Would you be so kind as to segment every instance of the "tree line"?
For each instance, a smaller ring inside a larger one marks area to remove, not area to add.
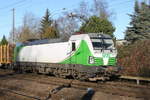
[[[128,45],[123,46],[119,47],[118,48],[118,65],[124,68],[122,73],[126,75],[139,76],[146,77],[150,77],[150,4],[146,2],[148,1],[146,0],[142,2],[135,1],[134,12],[133,14],[129,14],[129,15],[131,18],[131,20],[130,25],[125,32],[125,40],[129,41],[128,42]]]
[[[113,14],[110,10],[108,10],[107,2],[103,0],[93,0],[93,2],[91,5],[89,2],[83,1],[80,3],[79,7],[70,11],[63,11],[63,14],[58,18],[54,20],[52,14],[49,9],[46,9],[45,14],[42,18],[38,18],[31,13],[26,13],[24,16],[22,21],[22,25],[21,25],[15,29],[15,33],[13,35],[12,31],[10,32],[9,41],[22,42],[26,41],[30,39],[46,39],[63,37],[67,39],[68,38],[73,34],[76,32],[78,32],[82,34],[87,33],[101,33],[108,34],[114,38],[116,37],[113,34],[115,30],[115,28],[111,20],[111,19],[114,15]],[[135,1],[134,12],[133,14],[129,14],[129,15],[131,19],[130,26],[126,28],[125,34],[125,38],[128,42],[133,43],[139,40],[141,40],[150,39],[150,5],[145,1],[141,2]]]
[[[9,41],[11,42],[15,41],[13,42],[24,42],[28,40],[37,39],[53,38],[54,38],[58,37],[58,33],[57,29],[54,24],[54,22],[51,17],[50,14],[49,10],[47,9],[46,8],[46,12],[45,14],[41,20],[37,19],[32,13],[26,13],[23,18],[22,25],[17,28],[16,27],[14,34],[12,31],[10,32]]]
[[[107,3],[103,0],[93,0],[93,2],[91,5],[89,2],[83,1],[80,4],[78,8],[74,9],[71,11],[63,11],[60,17],[54,20],[53,17],[53,13],[51,13],[49,9],[46,9],[45,14],[41,19],[37,18],[31,13],[26,13],[24,16],[22,20],[22,25],[16,28],[14,33],[14,35],[12,31],[10,32],[9,41],[22,42],[32,39],[46,39],[63,37],[67,39],[68,38],[73,34],[76,32],[85,33],[93,32],[98,33],[103,33],[111,35],[113,38],[113,33],[115,30],[115,28],[110,19],[111,19],[112,14],[108,9]]]

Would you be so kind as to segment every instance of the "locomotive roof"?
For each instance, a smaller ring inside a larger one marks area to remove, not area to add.
[[[70,41],[75,40],[80,40],[89,35],[87,34],[78,34],[76,35],[72,35],[69,40],[72,40]]]
[[[87,36],[91,37],[89,38],[102,39],[112,39],[110,35],[105,34],[101,33],[87,33],[89,34],[84,34],[72,35],[70,38],[70,40],[78,40],[82,39]]]
[[[101,33],[89,33],[90,38],[95,38],[108,39],[112,39],[110,35],[105,34]]]
[[[24,43],[22,44],[27,45],[37,45],[41,44],[54,43],[65,42],[67,41],[61,38],[57,38],[55,39],[47,39],[37,40],[31,41],[27,41]]]
[[[73,41],[74,40],[81,40],[87,36],[89,36],[91,38],[97,38],[101,39],[99,38],[106,39],[111,39],[111,37],[109,35],[100,33],[87,33],[89,34],[84,34],[72,35],[69,40]],[[66,40],[62,38],[57,38],[55,39],[47,39],[37,40],[27,41],[22,44],[27,45],[37,45],[41,44],[54,43],[66,42],[68,40]]]

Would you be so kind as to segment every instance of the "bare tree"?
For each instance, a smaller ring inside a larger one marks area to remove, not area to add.
[[[79,8],[75,9],[71,10],[73,11],[66,12],[68,11],[64,12],[63,13],[63,17],[62,15],[59,19],[58,17],[57,24],[58,22],[58,28],[61,36],[64,36],[65,38],[69,38],[70,36],[71,35],[78,31],[80,26],[84,21],[83,19],[85,18],[86,19],[90,17],[90,9],[88,7],[88,2],[82,1],[79,6]]]
[[[58,26],[59,32],[60,30],[61,36],[63,33],[63,35],[68,37],[74,33],[74,32],[79,31],[80,26],[84,24],[82,23],[86,23],[91,16],[97,16],[101,18],[108,18],[110,17],[110,13],[108,11],[107,7],[107,3],[102,0],[93,0],[93,4],[90,5],[88,2],[84,1],[81,2],[78,8],[75,9],[69,12],[64,12],[63,16],[61,17],[57,20]]]
[[[28,30],[29,30],[30,34],[34,35],[33,36],[33,37],[30,38],[39,38],[39,32],[40,24],[40,20],[37,18],[31,13],[26,13],[23,18],[22,32]]]
[[[108,10],[108,6],[106,2],[103,0],[93,0],[93,6],[91,8],[91,13],[92,11],[93,15],[98,16],[101,18],[108,18],[112,15],[111,14]]]
[[[13,42],[23,42],[29,39],[38,39],[39,37],[39,20],[37,18],[36,19],[32,13],[27,13],[23,16],[23,20],[22,25],[15,29],[14,35],[14,39],[15,41]],[[12,32],[10,32],[9,41],[12,42],[13,37]]]
[[[59,26],[57,26],[60,33],[60,36],[64,36],[65,38],[69,38],[70,36],[71,35],[79,29],[78,21],[74,18],[72,18],[68,16],[70,14],[68,13],[64,13],[66,14],[62,17],[60,17],[57,21],[57,25]]]
[[[19,37],[18,31],[15,27],[14,31],[14,35],[12,29],[9,34],[9,38],[8,39],[9,43],[16,43]]]
[[[88,18],[90,17],[92,13],[91,14],[89,3],[84,1],[82,1],[79,6],[79,8],[73,10],[73,14],[74,13],[83,17]]]
[[[81,2],[78,8],[73,10],[73,14],[74,13],[83,17],[87,19],[92,16],[97,16],[101,18],[105,18],[110,19],[108,18],[112,17],[113,13],[112,12],[108,10],[108,6],[106,1],[102,0],[91,0],[94,2],[91,4],[87,3],[89,2],[83,1]]]

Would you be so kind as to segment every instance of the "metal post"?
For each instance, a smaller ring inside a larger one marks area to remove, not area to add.
[[[135,80],[137,81],[137,85],[140,85],[140,80],[139,79]]]
[[[13,16],[12,23],[12,34],[13,34],[12,38],[13,40],[13,44],[15,41],[14,40],[15,28],[15,9],[13,7],[12,12]]]

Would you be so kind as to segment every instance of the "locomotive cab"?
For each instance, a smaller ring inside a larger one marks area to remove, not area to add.
[[[100,59],[99,61],[101,62],[101,66],[114,66],[116,65],[116,61],[117,51],[114,45],[114,43],[112,39],[109,35],[103,34],[89,34],[91,41],[93,49],[94,60],[96,64],[96,60],[95,59]]]

